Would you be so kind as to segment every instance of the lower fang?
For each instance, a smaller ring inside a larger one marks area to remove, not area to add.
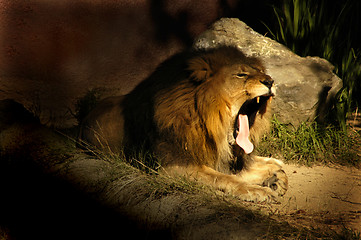
[[[270,104],[272,101],[272,95],[269,99]]]

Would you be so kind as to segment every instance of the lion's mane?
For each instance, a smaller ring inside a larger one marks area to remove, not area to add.
[[[109,98],[101,102],[88,116],[82,124],[80,138],[94,145],[114,152],[123,151],[126,155],[139,151],[150,150],[159,159],[164,171],[172,175],[183,175],[239,196],[242,200],[259,202],[275,202],[278,197],[284,195],[288,188],[288,177],[282,169],[283,164],[280,160],[252,155],[253,146],[268,128],[270,117],[269,103],[274,95],[274,87],[272,78],[265,74],[265,69],[257,58],[247,57],[237,49],[232,47],[221,47],[212,50],[181,53],[164,62],[153,74],[125,96]]]

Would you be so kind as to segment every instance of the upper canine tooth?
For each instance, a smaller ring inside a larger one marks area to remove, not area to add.
[[[256,100],[258,104],[260,101],[260,97],[257,97]]]

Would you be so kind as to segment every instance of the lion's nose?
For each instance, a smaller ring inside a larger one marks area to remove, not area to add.
[[[275,81],[271,78],[269,77],[263,80],[261,80],[261,83],[268,87],[269,88],[271,88],[274,82]]]

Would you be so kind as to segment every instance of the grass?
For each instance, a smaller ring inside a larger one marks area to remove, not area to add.
[[[305,122],[296,128],[292,126],[280,123],[275,116],[272,121],[272,127],[270,133],[262,139],[257,151],[260,155],[267,156],[272,155],[283,159],[287,162],[292,162],[310,166],[316,163],[334,163],[343,165],[360,166],[361,162],[361,150],[360,133],[350,128],[346,131],[331,125],[325,126],[321,125],[316,122]]]

